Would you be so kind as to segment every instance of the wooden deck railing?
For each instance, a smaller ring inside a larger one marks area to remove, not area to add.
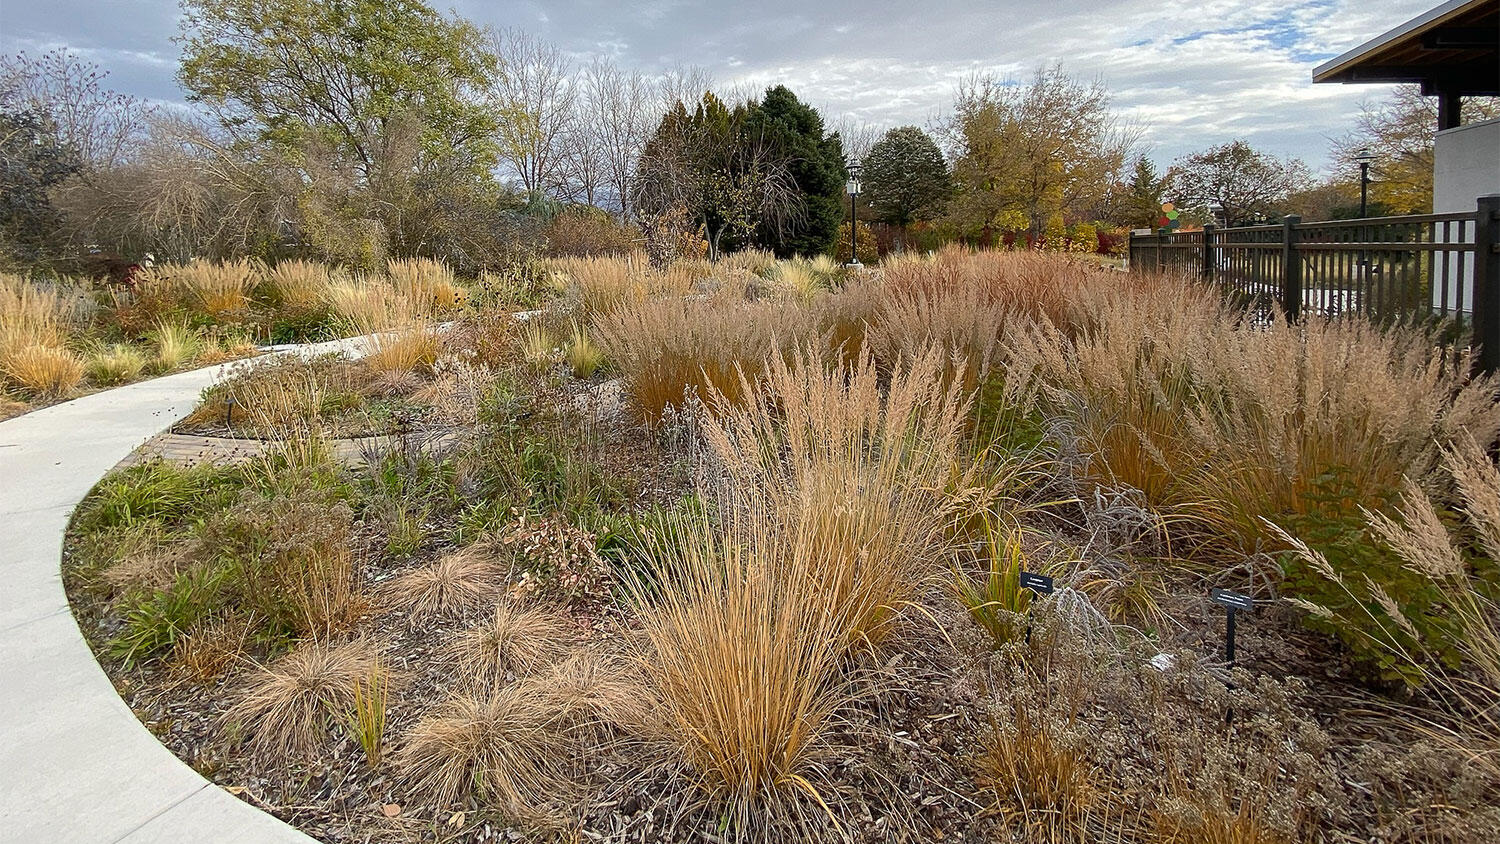
[[[1193,273],[1264,318],[1277,308],[1293,321],[1308,316],[1335,317],[1357,314],[1380,321],[1436,322],[1445,341],[1477,348],[1476,365],[1485,372],[1500,370],[1500,196],[1481,197],[1474,212],[1417,215],[1306,223],[1293,215],[1276,224],[1173,233],[1132,232],[1129,245],[1129,261],[1132,271]]]

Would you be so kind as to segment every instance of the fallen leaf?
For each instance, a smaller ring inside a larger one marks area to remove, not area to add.
[[[236,786],[231,787],[224,787],[225,791],[232,795],[238,796],[242,794],[246,791],[246,787]]]
[[[391,803],[391,804],[382,804],[382,811],[385,816],[389,818],[395,818],[401,814],[402,808],[400,804]]]
[[[455,828],[458,828],[463,826],[465,819],[465,814],[463,811],[459,811],[450,816],[447,822],[448,826]]]

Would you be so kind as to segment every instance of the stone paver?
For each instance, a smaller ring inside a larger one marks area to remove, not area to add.
[[[62,539],[71,511],[100,477],[145,441],[192,410],[201,391],[229,368],[226,364],[129,385],[45,408],[0,423],[0,632],[0,842],[154,842],[164,844],[211,842],[311,842],[310,838],[204,780],[157,741],[126,706],[94,658],[69,609],[60,574]],[[297,353],[313,354],[362,349],[358,340],[300,347]]]
[[[263,440],[164,433],[151,438],[120,461],[115,468],[123,468],[158,459],[184,465],[194,465],[202,463],[235,464],[247,461],[267,453],[272,444]],[[364,465],[367,454],[395,447],[399,440],[395,435],[375,435],[364,437],[334,440],[331,444],[332,458],[348,466]],[[455,434],[426,435],[419,441],[422,448],[431,450],[455,442]]]

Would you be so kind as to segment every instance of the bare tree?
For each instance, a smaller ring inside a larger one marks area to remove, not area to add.
[[[833,123],[831,127],[840,137],[846,158],[851,162],[863,162],[875,145],[884,136],[885,131],[874,125],[846,114]]]
[[[689,106],[698,102],[705,92],[712,90],[714,86],[714,80],[711,73],[703,67],[676,65],[657,78],[658,104],[658,116],[670,110],[679,102]]]
[[[74,150],[85,165],[92,167],[109,167],[122,161],[128,154],[130,145],[141,137],[147,120],[153,110],[137,98],[107,89],[104,85],[108,73],[95,64],[63,49],[58,49],[34,58],[24,53],[0,59],[0,89],[7,90],[22,104],[48,116],[55,124],[59,141]]]
[[[577,148],[573,156],[589,156],[574,166],[589,168],[590,176],[597,170],[600,183],[618,200],[621,217],[628,219],[631,215],[630,187],[639,158],[659,116],[656,95],[647,79],[638,73],[624,71],[604,59],[596,59],[585,70],[579,82]],[[590,193],[589,204],[596,204]]]
[[[498,130],[502,158],[511,165],[521,186],[529,192],[561,193],[565,177],[566,141],[576,119],[575,102],[577,94],[571,60],[556,46],[522,31],[508,29],[491,35],[492,49],[499,58],[501,67],[491,93],[494,107],[507,116]]]
[[[59,204],[68,214],[66,233],[77,247],[99,244],[133,255],[148,251],[173,259],[244,254],[295,213],[296,196],[301,182],[277,160],[262,158],[221,138],[203,121],[162,112],[146,122],[140,142],[134,146],[130,158],[113,167],[99,170],[91,180],[74,182],[58,193]]]

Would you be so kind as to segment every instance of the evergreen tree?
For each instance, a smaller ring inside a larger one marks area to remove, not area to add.
[[[1159,175],[1153,163],[1145,155],[1136,158],[1133,164],[1131,178],[1127,188],[1123,210],[1127,219],[1126,223],[1132,227],[1154,227],[1170,182],[1169,175]]]
[[[833,246],[843,214],[844,199],[843,184],[847,174],[840,136],[826,132],[822,117],[816,109],[802,102],[786,86],[778,86],[768,89],[762,102],[750,104],[745,127],[749,142],[764,145],[772,156],[781,159],[791,176],[801,200],[801,212],[778,222],[764,219],[759,231],[759,239],[782,257],[823,253]]]
[[[931,137],[914,125],[892,129],[873,147],[863,163],[862,180],[865,199],[882,222],[905,227],[918,220],[931,218],[939,212],[951,189],[949,173],[941,151]]]

